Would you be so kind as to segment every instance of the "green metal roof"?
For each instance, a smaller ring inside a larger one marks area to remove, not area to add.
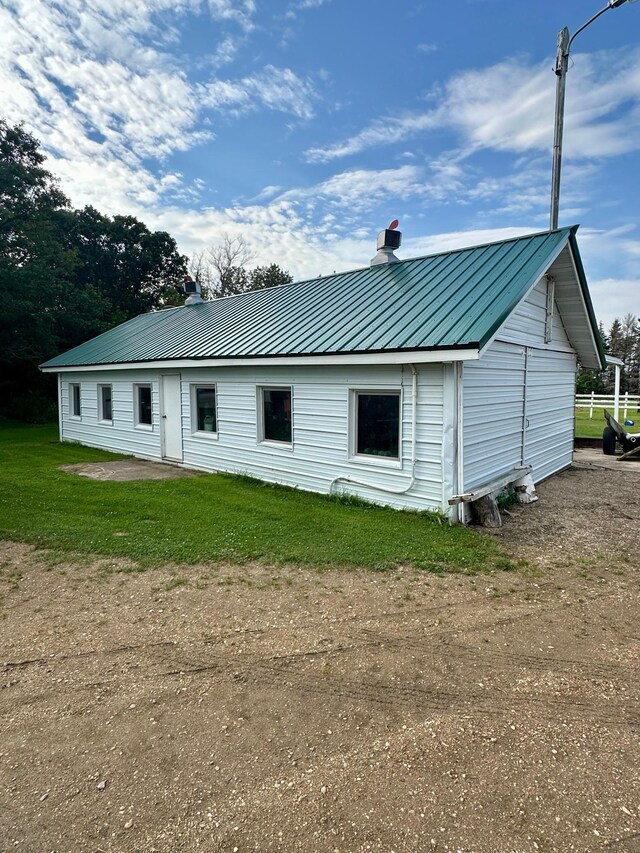
[[[571,239],[575,229],[566,228],[389,264],[371,267],[192,305],[143,314],[41,365],[48,368],[190,359],[230,359],[465,348],[480,348],[489,341],[564,245]]]

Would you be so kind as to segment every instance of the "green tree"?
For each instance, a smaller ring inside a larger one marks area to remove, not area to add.
[[[635,316],[631,314],[626,314],[623,319],[615,318],[612,324],[607,338],[608,352],[623,361],[620,387],[622,392],[640,393],[639,383],[640,361],[640,324]],[[607,383],[607,391],[612,393],[614,385],[613,370],[611,370]]]
[[[249,289],[253,290],[278,286],[293,282],[293,278],[289,272],[282,269],[277,264],[273,263],[265,267],[257,267],[249,273],[249,277],[251,285]]]
[[[105,217],[93,208],[74,211],[54,176],[44,168],[45,158],[36,139],[20,125],[12,126],[0,119],[0,368],[0,413],[34,420],[54,414],[50,404],[55,398],[55,378],[38,372],[38,364],[59,352],[76,345],[122,321],[176,299],[186,270],[186,259],[177,252],[175,241],[166,232],[152,232],[138,219],[123,216]]]
[[[37,363],[55,351],[57,339],[54,317],[64,296],[68,274],[74,263],[74,255],[57,240],[61,212],[69,207],[69,201],[60,190],[56,180],[43,166],[44,156],[39,150],[37,141],[20,125],[12,127],[0,119],[0,304],[0,409],[9,412],[15,410],[15,403],[26,397],[34,398],[34,409],[46,408],[45,393],[51,390],[51,379],[46,380],[37,372]]]
[[[68,214],[65,238],[70,249],[75,252],[76,266],[73,277],[75,285],[82,288],[90,285],[109,305],[108,326],[169,303],[182,302],[181,287],[188,268],[186,259],[178,253],[175,241],[167,232],[151,232],[146,225],[134,217],[117,215],[112,218],[89,206]]]

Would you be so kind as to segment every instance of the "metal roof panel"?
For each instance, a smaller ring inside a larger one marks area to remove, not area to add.
[[[573,235],[573,229],[565,228],[468,248],[356,270],[183,307],[162,310],[141,315],[43,364],[45,368],[143,362],[178,359],[217,359],[353,353],[482,346],[501,325],[535,281],[547,258],[551,260]]]

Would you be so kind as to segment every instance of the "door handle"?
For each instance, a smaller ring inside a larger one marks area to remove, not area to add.
[[[166,419],[167,417],[167,415],[165,414],[161,416],[163,417],[161,418]]]

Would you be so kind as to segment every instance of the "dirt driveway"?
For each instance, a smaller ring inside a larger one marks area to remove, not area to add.
[[[391,574],[328,572],[259,567],[167,567],[141,574],[114,573],[114,563],[58,564],[22,545],[0,544],[0,850],[34,853],[174,851],[397,851],[640,851],[640,705],[639,478],[617,470],[573,469],[542,485],[540,503],[515,512],[498,535],[515,555],[529,560],[529,569],[519,574],[441,578],[407,569]]]

